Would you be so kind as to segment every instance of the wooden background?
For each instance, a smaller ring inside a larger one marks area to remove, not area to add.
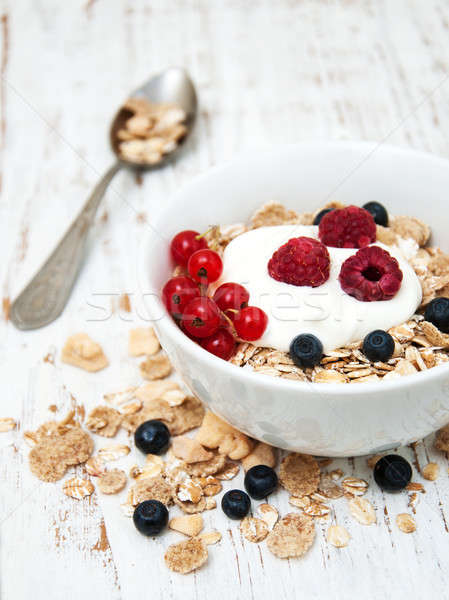
[[[216,512],[207,515],[207,522],[224,533],[220,546],[210,548],[210,564],[192,576],[183,577],[166,571],[161,558],[165,547],[180,536],[173,533],[153,542],[136,535],[130,522],[119,513],[119,499],[94,496],[82,502],[67,499],[59,485],[43,484],[29,474],[21,432],[47,419],[46,407],[55,402],[62,413],[74,399],[87,406],[99,401],[104,391],[114,391],[137,378],[137,366],[126,358],[126,333],[132,323],[142,323],[136,277],[136,255],[151,219],[175,189],[201,172],[247,148],[301,140],[351,138],[397,144],[449,156],[449,2],[444,0],[122,0],[0,0],[0,281],[3,304],[0,343],[1,416],[16,416],[21,430],[0,436],[1,598],[67,599],[210,598],[220,593],[229,598],[429,598],[448,598],[448,478],[446,457],[433,453],[431,440],[400,451],[418,466],[433,458],[441,465],[440,480],[427,484],[417,509],[417,533],[403,535],[395,526],[395,514],[407,511],[407,495],[385,496],[372,485],[367,496],[376,505],[377,525],[366,528],[351,520],[345,500],[336,500],[333,520],[347,527],[353,539],[345,550],[329,547],[325,540],[326,523],[318,523],[314,548],[303,561],[279,561],[264,548],[243,541],[236,526]],[[121,100],[152,73],[172,64],[186,66],[197,85],[201,107],[198,126],[188,155],[175,166],[139,179],[128,173],[119,173],[101,207],[86,264],[66,312],[55,324],[36,332],[20,333],[7,321],[8,303],[29,279],[83,203],[98,177],[113,162],[107,139],[108,124]],[[113,366],[94,377],[60,364],[58,352],[67,335],[84,329],[103,344]],[[369,478],[364,459],[334,461],[347,473]],[[118,297],[125,292],[131,297],[132,311],[127,314],[118,308]],[[287,513],[287,497],[280,492],[274,502]],[[55,367],[42,359],[57,351]]]

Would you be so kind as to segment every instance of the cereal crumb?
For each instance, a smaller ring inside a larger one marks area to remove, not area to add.
[[[413,517],[407,513],[402,513],[397,515],[396,519],[396,523],[399,529],[405,533],[413,533],[416,529],[416,523]]]
[[[194,514],[192,515],[184,515],[172,518],[169,522],[169,528],[189,536],[191,537],[195,536],[199,534],[203,528],[204,524],[202,516],[199,514]]]
[[[171,363],[163,351],[153,356],[148,356],[146,360],[140,364],[140,372],[144,379],[151,380],[163,379],[171,373],[172,369]]]
[[[298,497],[310,494],[314,492],[318,489],[320,478],[320,470],[317,461],[312,457],[307,455],[296,453],[291,453],[282,460],[279,475],[279,480],[282,486],[288,490],[292,495]]]
[[[79,333],[73,335],[68,338],[62,350],[61,356],[62,362],[75,366],[90,372],[96,372],[108,366],[109,363],[100,345],[92,340],[86,333]]]
[[[128,352],[130,356],[136,357],[145,355],[149,356],[157,353],[160,349],[160,345],[157,337],[152,327],[146,328],[141,327],[137,328],[131,329],[129,333],[128,346]]]
[[[91,431],[103,437],[114,437],[121,425],[122,417],[120,413],[116,409],[106,406],[96,406],[90,413],[87,418],[85,425]]]
[[[266,538],[269,532],[268,526],[265,521],[259,518],[251,517],[247,516],[241,521],[240,526],[240,530],[243,536],[250,542],[258,543]]]
[[[202,566],[208,560],[208,553],[206,544],[200,538],[191,538],[191,539],[169,546],[164,557],[166,565],[170,570],[184,574],[191,572]]]
[[[337,548],[342,548],[347,546],[349,542],[350,538],[350,534],[343,526],[337,525],[331,525],[328,529],[326,534],[326,538],[328,542]]]
[[[435,481],[438,478],[439,474],[439,465],[433,462],[431,462],[429,463],[423,467],[422,472],[422,476],[426,479],[431,481]]]
[[[267,537],[267,547],[273,554],[281,558],[300,557],[304,555],[312,545],[315,537],[315,528],[313,520],[309,516],[287,513],[274,527]]]
[[[99,476],[98,481],[98,487],[101,492],[105,494],[115,494],[121,491],[126,485],[127,478],[125,472],[120,469],[112,469],[114,470],[107,471]]]
[[[83,479],[75,477],[64,482],[63,487],[63,491],[66,496],[79,500],[91,495],[94,491],[94,487],[92,483],[88,480]]]
[[[150,478],[137,480],[128,492],[128,503],[134,506],[144,501],[152,499],[159,501],[167,506],[172,504],[174,499],[173,495],[174,491],[171,485],[161,476]]]

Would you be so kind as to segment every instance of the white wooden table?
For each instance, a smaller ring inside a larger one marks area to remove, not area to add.
[[[57,404],[62,415],[72,396],[87,407],[99,401],[103,392],[116,389],[138,378],[136,364],[126,358],[126,333],[132,323],[141,324],[136,269],[139,245],[152,218],[174,190],[210,166],[231,158],[242,149],[275,143],[347,137],[393,143],[449,156],[449,2],[444,0],[370,0],[358,1],[268,0],[108,0],[1,0],[0,105],[0,279],[4,310],[0,341],[1,416],[16,416],[20,421],[20,431],[0,436],[1,598],[63,599],[208,598],[221,592],[227,598],[427,598],[431,595],[447,599],[449,488],[446,458],[432,450],[431,440],[400,451],[417,465],[435,459],[442,469],[438,482],[428,483],[417,507],[417,532],[407,536],[393,522],[397,513],[407,511],[407,495],[385,496],[373,485],[367,494],[376,507],[378,525],[365,528],[351,519],[345,499],[336,501],[333,519],[347,527],[353,539],[343,551],[328,546],[324,538],[328,523],[318,523],[314,547],[303,561],[276,560],[264,547],[242,541],[237,525],[227,521],[218,510],[205,516],[207,523],[223,532],[222,544],[210,548],[210,563],[192,576],[182,577],[165,570],[162,559],[164,547],[181,536],[172,532],[153,543],[135,534],[131,522],[119,514],[119,498],[96,496],[79,503],[63,496],[60,484],[43,484],[29,474],[21,432],[47,419],[47,405]],[[52,325],[36,332],[20,333],[7,320],[7,306],[43,260],[112,159],[107,140],[108,122],[127,93],[151,74],[170,64],[185,65],[198,86],[201,107],[198,126],[188,154],[179,164],[138,180],[129,173],[119,173],[101,208],[87,262],[64,315]],[[57,355],[55,367],[43,360],[47,353],[60,348],[68,334],[84,329],[103,344],[113,367],[93,377],[61,364]],[[370,477],[364,459],[334,461],[348,474]],[[131,314],[118,310],[118,297],[125,292],[131,296]],[[280,492],[274,500],[283,514],[288,511],[287,495]]]

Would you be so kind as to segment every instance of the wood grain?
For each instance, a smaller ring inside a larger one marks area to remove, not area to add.
[[[163,565],[163,550],[179,536],[173,532],[153,542],[136,535],[129,520],[119,514],[118,499],[96,496],[79,503],[64,496],[59,486],[39,483],[27,470],[22,432],[49,417],[47,406],[55,404],[61,414],[72,403],[71,396],[87,407],[98,402],[103,392],[122,388],[138,378],[137,366],[126,359],[126,332],[132,323],[141,323],[144,316],[136,278],[136,260],[144,231],[175,189],[212,165],[224,162],[246,148],[311,139],[355,138],[402,145],[449,156],[449,72],[449,2],[445,0],[359,0],[252,0],[178,0],[56,1],[0,0],[0,222],[2,258],[0,267],[3,313],[0,342],[0,378],[2,385],[0,416],[18,417],[22,428],[0,439],[1,593],[4,598],[130,599],[151,594],[152,598],[210,598],[220,588],[231,598],[402,598],[447,597],[448,481],[446,458],[432,449],[432,439],[400,451],[419,468],[432,459],[440,464],[441,474],[437,482],[428,482],[416,508],[417,532],[406,536],[395,525],[396,514],[409,511],[406,495],[386,496],[371,485],[367,496],[375,505],[378,525],[365,528],[352,520],[345,499],[335,501],[333,519],[351,532],[350,546],[338,551],[324,541],[328,523],[317,523],[317,539],[310,554],[302,561],[279,561],[262,546],[247,543],[237,527],[217,512],[205,514],[207,525],[223,531],[223,542],[211,548],[209,565],[188,578],[168,572]],[[137,180],[129,172],[118,175],[101,208],[84,269],[64,316],[46,329],[24,334],[15,330],[7,319],[9,302],[25,284],[78,211],[100,174],[112,163],[107,140],[108,123],[122,99],[151,73],[171,64],[185,65],[198,86],[201,109],[197,128],[186,157],[175,166]],[[104,346],[114,368],[93,378],[61,364],[57,355],[55,367],[42,359],[61,347],[68,334],[85,329]],[[372,481],[364,458],[334,461],[332,466]],[[283,514],[291,509],[282,491],[274,501]],[[128,293],[132,311],[120,310],[119,297]]]

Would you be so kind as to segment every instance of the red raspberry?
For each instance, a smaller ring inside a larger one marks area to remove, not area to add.
[[[377,246],[373,246],[360,249],[357,253],[348,258],[342,265],[339,276],[339,280],[343,291],[361,301],[367,302],[374,301],[388,300],[394,297],[400,288],[403,274],[399,267],[398,261],[385,250]]]
[[[319,224],[319,237],[322,243],[329,247],[350,248],[363,248],[376,240],[376,225],[373,216],[365,209],[354,206],[348,206],[348,207],[331,211],[324,215]]]
[[[293,238],[276,250],[268,263],[268,271],[270,276],[276,280],[298,286],[307,286],[316,287],[322,285],[329,278],[330,260],[329,254],[325,246],[317,240],[307,237]]]

